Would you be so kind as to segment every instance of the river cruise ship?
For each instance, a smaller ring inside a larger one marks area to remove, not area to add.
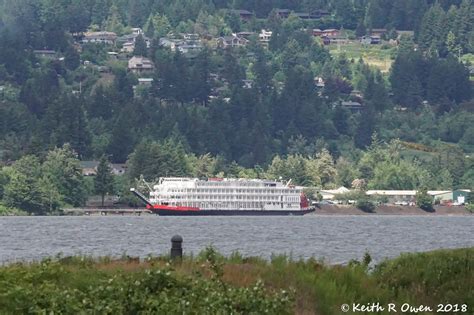
[[[153,187],[149,199],[132,187],[131,191],[146,203],[148,209],[160,215],[303,215],[314,211],[300,187],[277,181],[254,179],[209,178],[205,179],[189,178],[160,178],[158,184]]]

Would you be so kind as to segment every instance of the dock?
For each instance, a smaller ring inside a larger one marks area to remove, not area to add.
[[[143,214],[152,214],[152,212],[145,208],[68,208],[63,210],[66,215],[100,215],[104,216],[111,215],[135,215],[140,216]]]

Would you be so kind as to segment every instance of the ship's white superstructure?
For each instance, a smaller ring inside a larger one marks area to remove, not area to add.
[[[301,187],[287,184],[282,182],[256,179],[226,179],[219,178],[202,180],[195,178],[160,178],[159,183],[153,187],[153,191],[150,194],[150,202],[155,205],[164,205],[174,207],[196,208],[200,210],[268,210],[295,211],[304,209],[308,206]]]

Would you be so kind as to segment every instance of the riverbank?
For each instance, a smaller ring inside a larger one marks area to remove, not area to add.
[[[181,261],[169,263],[168,257],[149,258],[144,260],[127,257],[117,260],[107,258],[95,259],[84,257],[71,257],[50,259],[30,264],[17,264],[0,267],[0,308],[5,314],[48,313],[75,314],[79,313],[122,314],[150,313],[163,314],[263,314],[341,314],[341,305],[348,303],[350,308],[377,302],[382,308],[391,303],[399,310],[404,304],[416,307],[423,304],[436,310],[440,302],[467,309],[464,313],[470,313],[474,304],[473,286],[474,280],[474,248],[436,251],[427,253],[409,254],[372,266],[368,254],[361,262],[353,261],[346,266],[330,266],[313,259],[294,261],[285,256],[274,256],[270,261],[253,257],[246,258],[236,253],[226,258],[209,248],[195,257],[186,257]]]
[[[309,215],[457,215],[473,215],[474,213],[469,211],[465,206],[434,206],[434,212],[429,212],[425,211],[415,206],[382,205],[377,207],[374,211],[370,213],[362,211],[353,205],[321,205],[317,207],[315,212]],[[150,215],[155,215],[145,208],[111,208],[85,207],[83,208],[71,208],[65,209],[61,212],[54,213],[52,216],[64,215],[69,216],[86,216],[95,215],[104,216],[109,215],[111,216],[118,215],[122,216],[127,215],[131,216]],[[9,210],[5,208],[5,211],[0,211],[0,216],[28,216],[26,212],[20,211],[15,209]]]
[[[463,206],[435,206],[433,212],[428,212],[415,206],[380,205],[372,213],[365,212],[352,205],[321,205],[315,210],[315,215],[458,215],[474,215]]]

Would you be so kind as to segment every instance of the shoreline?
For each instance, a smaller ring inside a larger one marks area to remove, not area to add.
[[[474,213],[469,212],[464,206],[435,206],[433,212],[427,212],[415,206],[406,206],[386,205],[378,206],[372,213],[365,212],[357,208],[353,205],[322,205],[317,207],[315,213],[310,215],[370,215],[390,215],[409,216],[413,215],[432,216],[467,216],[474,215]]]
[[[427,212],[415,206],[408,206],[386,205],[379,206],[372,212],[365,212],[352,205],[320,205],[315,212],[304,215],[303,217],[310,216],[374,216],[379,215],[384,216],[386,215],[391,216],[470,216],[474,214],[468,210],[465,206],[435,206],[433,212]],[[6,214],[0,214],[0,218],[3,217],[49,217],[68,216],[72,217],[83,216],[103,217],[112,216],[158,216],[158,215],[150,213],[141,208],[128,208],[106,209],[108,214],[100,214],[100,209],[94,208],[95,209],[86,215],[88,208],[72,208],[63,214],[45,215]]]

